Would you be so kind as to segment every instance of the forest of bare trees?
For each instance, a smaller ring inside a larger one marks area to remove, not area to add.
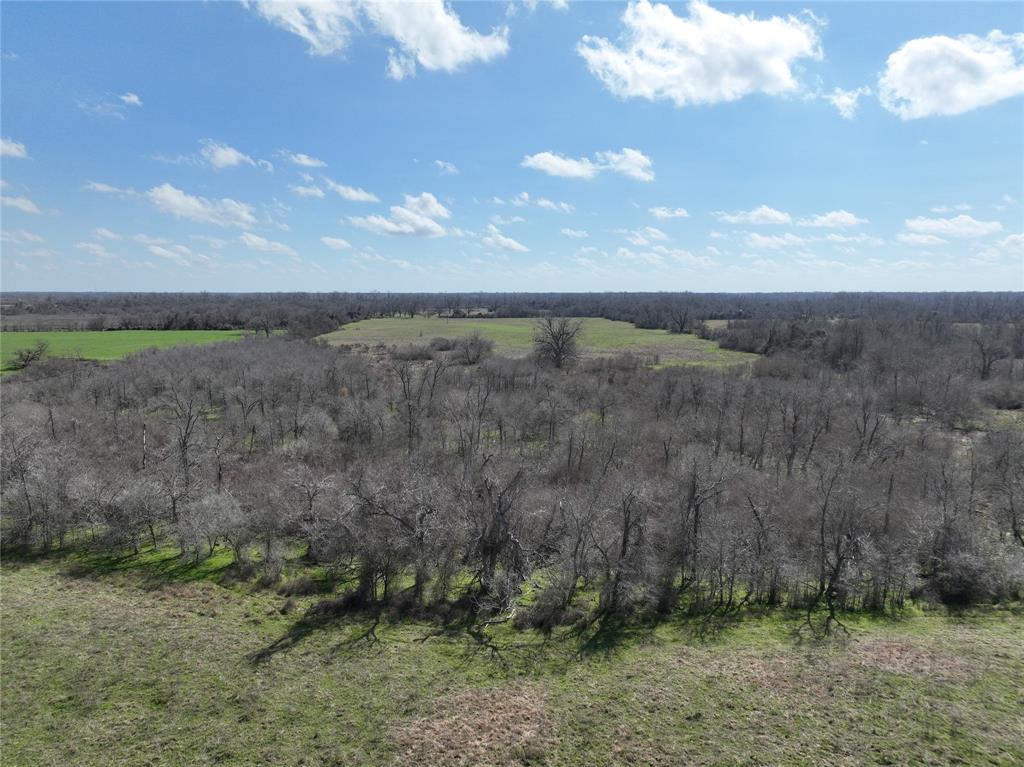
[[[579,358],[573,345],[575,324],[552,317],[537,324],[536,355],[521,360],[496,356],[485,339],[361,352],[279,337],[138,354],[111,366],[47,359],[3,383],[3,536],[7,550],[86,546],[125,553],[169,544],[196,561],[229,546],[239,570],[275,585],[289,556],[322,566],[344,585],[344,608],[384,605],[426,615],[464,614],[540,628],[610,616],[647,616],[766,606],[798,607],[828,625],[847,610],[896,611],[912,599],[956,606],[1020,598],[1024,587],[1024,433],[1019,422],[1003,427],[994,408],[1021,408],[1023,356],[1019,300],[992,310],[1001,321],[962,328],[936,314],[918,315],[911,304],[885,318],[836,320],[819,313],[800,322],[755,317],[709,333],[726,345],[763,354],[752,368],[648,367],[630,355]]]

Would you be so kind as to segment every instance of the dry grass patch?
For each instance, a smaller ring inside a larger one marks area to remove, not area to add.
[[[971,666],[964,659],[922,644],[900,639],[884,638],[869,638],[856,642],[850,651],[856,662],[869,668],[897,674],[928,678],[932,680],[955,679],[961,678],[971,670]]]
[[[399,736],[399,763],[403,765],[497,767],[546,763],[545,757],[552,744],[553,723],[548,711],[546,695],[535,687],[518,685],[486,690],[473,690],[438,700],[436,711],[407,725]]]

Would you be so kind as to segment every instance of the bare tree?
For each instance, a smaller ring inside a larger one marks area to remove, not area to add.
[[[582,321],[564,317],[553,317],[547,316],[536,319],[533,329],[533,349],[538,358],[551,364],[560,369],[573,364],[579,357],[578,339],[582,332]]]

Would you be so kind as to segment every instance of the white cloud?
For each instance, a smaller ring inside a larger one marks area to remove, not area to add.
[[[311,54],[322,56],[338,53],[346,47],[354,31],[361,30],[364,16],[380,34],[395,39],[399,49],[389,49],[386,73],[395,80],[414,75],[417,63],[426,70],[453,72],[470,63],[490,60],[504,55],[509,51],[507,27],[498,28],[485,35],[465,26],[449,4],[441,0],[425,0],[415,3],[399,3],[376,0],[300,0],[296,2],[259,2],[249,4],[266,19],[307,41]]]
[[[678,218],[685,218],[689,217],[688,211],[683,208],[671,208],[661,206],[650,208],[649,211],[654,217],[660,220],[664,220]]]
[[[644,246],[648,245],[653,241],[664,241],[668,239],[668,235],[659,229],[648,226],[639,229],[625,232],[627,241],[636,246]]]
[[[754,248],[781,249],[802,246],[806,245],[808,241],[804,238],[795,235],[791,233],[786,233],[782,235],[763,235],[756,233],[752,233],[747,236],[746,241],[748,246]]]
[[[796,91],[799,85],[792,71],[793,64],[800,59],[820,60],[822,56],[817,20],[811,15],[758,19],[753,15],[731,14],[720,11],[699,0],[689,3],[687,17],[678,17],[668,5],[639,0],[630,3],[622,17],[624,29],[620,43],[616,44],[602,37],[584,36],[576,48],[591,72],[615,95],[621,98],[637,97],[652,100],[668,99],[678,106],[733,101],[753,93],[781,94]]]
[[[229,168],[244,164],[255,166],[256,162],[253,158],[230,146],[219,143],[211,139],[204,139],[200,142],[204,145],[200,151],[201,156],[215,169]]]
[[[858,101],[860,96],[866,96],[871,94],[871,89],[867,86],[863,86],[859,88],[851,90],[846,90],[836,87],[831,94],[827,94],[823,97],[830,102],[837,110],[842,118],[852,120],[855,116],[858,109]]]
[[[285,255],[294,258],[298,258],[298,253],[291,247],[283,243],[266,239],[260,236],[247,232],[243,232],[239,239],[244,246],[249,249],[255,251]]]
[[[525,219],[520,216],[513,216],[508,218],[498,215],[491,216],[491,222],[499,226],[520,223],[524,223]]]
[[[1002,231],[1002,225],[995,221],[979,221],[968,215],[959,215],[952,218],[934,218],[919,217],[905,220],[905,227],[912,232],[923,234],[931,234],[944,237],[959,238],[968,238],[979,237]]]
[[[341,250],[348,249],[352,246],[346,239],[325,236],[320,238],[321,243],[333,250]]]
[[[379,202],[379,198],[374,194],[367,191],[361,188],[343,185],[325,177],[324,182],[330,190],[336,193],[346,200],[357,202],[369,202],[374,203]]]
[[[897,240],[908,245],[919,246],[934,246],[947,244],[946,240],[932,234],[908,233],[901,233],[897,235]]]
[[[104,227],[99,227],[94,230],[94,235],[102,239],[111,240],[119,240],[123,238],[118,234]]]
[[[0,231],[0,240],[18,244],[29,243],[41,243],[45,242],[45,238],[34,233],[22,229],[15,231],[4,230]]]
[[[22,159],[28,159],[29,157],[27,150],[24,144],[19,142],[14,141],[8,138],[2,138],[0,141],[0,156]]]
[[[985,37],[965,35],[954,38],[942,35],[910,40],[888,57],[885,70],[879,80],[879,98],[884,107],[904,120],[940,115],[957,115],[1024,93],[1024,64],[1020,58],[1024,48],[1024,32],[1008,35],[994,29]]]
[[[434,218],[449,218],[450,213],[431,193],[425,192],[417,196],[405,195],[403,206],[390,206],[390,219],[377,215],[361,217],[349,217],[349,221],[354,225],[376,233],[395,236],[413,236],[440,237],[445,235],[446,231]]]
[[[442,175],[458,175],[460,171],[453,163],[441,160],[435,160],[434,163]]]
[[[31,214],[38,215],[42,213],[34,202],[26,197],[20,196],[10,196],[4,195],[0,197],[0,202],[3,206],[13,208]]]
[[[510,200],[510,204],[516,207],[522,207],[528,205],[530,197],[527,192],[521,192],[514,197]]]
[[[761,205],[753,210],[730,213],[719,210],[713,214],[724,223],[739,224],[764,225],[769,224],[790,224],[792,219],[789,213],[776,210],[765,205]]]
[[[594,161],[586,157],[571,158],[549,151],[524,156],[520,166],[540,171],[552,176],[590,180],[603,171],[616,172],[641,181],[650,181],[654,179],[651,159],[638,150],[631,148],[623,148],[620,152],[604,151],[596,153]]]
[[[135,190],[131,188],[121,188],[100,182],[92,181],[88,181],[83,187],[83,189],[104,194],[112,194],[122,196],[130,196],[135,194]]]
[[[319,159],[303,153],[293,153],[283,149],[283,155],[294,164],[304,167],[309,167],[313,168],[326,167],[327,163]]]
[[[151,245],[146,249],[153,255],[171,261],[181,266],[189,267],[191,263],[184,253],[189,251],[177,245],[175,251],[161,245]],[[182,248],[184,252],[179,252],[178,248]]]
[[[527,247],[515,240],[506,236],[493,224],[488,224],[488,234],[480,240],[484,246],[497,248],[508,251],[524,253],[530,251]]]
[[[600,169],[590,160],[586,158],[573,159],[549,151],[545,151],[532,155],[525,156],[521,163],[522,167],[538,170],[552,176],[568,178],[591,179],[597,175]]]
[[[972,210],[972,205],[965,203],[959,203],[952,205],[941,205],[930,208],[930,212],[935,213],[947,213],[957,211],[967,211]]]
[[[306,186],[298,185],[290,185],[289,188],[296,194],[303,197],[310,197],[323,199],[325,195],[324,191],[315,185]]]
[[[810,227],[835,228],[846,228],[868,223],[866,219],[860,218],[853,214],[845,210],[838,210],[816,215],[809,218],[801,219],[796,221],[797,226]]]
[[[177,217],[220,226],[230,226],[247,227],[256,223],[252,207],[229,198],[214,200],[191,195],[167,183],[149,189],[146,195],[156,208]]]
[[[637,252],[625,247],[619,247],[616,252],[616,257],[621,260],[644,263],[656,266],[664,264],[664,258],[659,254],[651,252]]]
[[[539,207],[557,212],[570,213],[574,212],[575,208],[571,204],[564,202],[555,202],[546,198],[539,198],[536,203]]]
[[[621,152],[606,151],[597,153],[597,158],[601,168],[613,171],[641,181],[651,181],[655,178],[651,159],[638,150],[630,148],[623,148]]]
[[[79,242],[74,245],[75,248],[82,250],[98,258],[107,259],[115,259],[116,255],[107,250],[105,246],[99,243],[85,242]]]
[[[855,235],[851,235],[830,233],[821,238],[824,241],[836,244],[846,244],[850,243],[863,244],[877,247],[884,244],[884,240],[864,233],[859,233]]]
[[[567,237],[579,239],[588,238],[589,234],[588,231],[569,228],[561,228],[561,234]]]
[[[138,95],[132,92],[126,92],[119,97],[122,102],[127,106],[142,107],[143,103]]]

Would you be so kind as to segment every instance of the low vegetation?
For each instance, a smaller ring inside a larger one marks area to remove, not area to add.
[[[4,703],[1,709],[4,764],[301,765],[494,765],[966,764],[1019,765],[1024,758],[1020,691],[1024,686],[1024,615],[1000,609],[947,617],[944,612],[909,614],[899,620],[847,617],[851,638],[823,644],[796,641],[800,616],[749,616],[718,622],[695,618],[600,635],[534,634],[496,626],[491,649],[482,647],[466,632],[438,632],[433,624],[350,615],[307,627],[295,642],[274,653],[284,636],[295,636],[296,619],[324,596],[289,597],[233,580],[221,554],[194,569],[144,553],[105,563],[64,558],[7,563],[0,572]]]

